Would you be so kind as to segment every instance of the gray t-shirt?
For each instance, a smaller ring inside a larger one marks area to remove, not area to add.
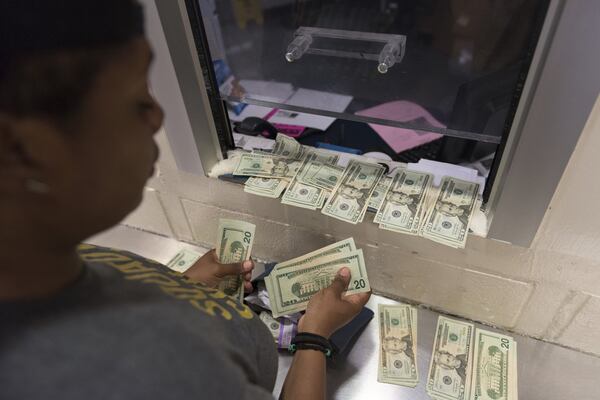
[[[192,283],[186,278],[162,265],[122,251],[83,245],[80,254],[86,265],[81,277],[72,285],[50,299],[34,302],[0,303],[0,399],[90,400],[133,399],[273,399],[271,392],[276,378],[277,354],[273,339],[268,330],[249,308],[216,290]]]

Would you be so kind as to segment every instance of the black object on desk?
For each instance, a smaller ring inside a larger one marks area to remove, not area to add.
[[[363,331],[374,316],[374,312],[365,306],[361,311],[354,319],[334,333],[330,338],[330,343],[332,344],[334,351],[334,357],[332,360],[335,365],[336,360],[341,361],[346,358]]]
[[[256,117],[247,117],[243,121],[234,123],[234,131],[238,133],[254,136],[261,135],[271,139],[275,139],[277,135],[277,129],[271,124],[263,119]]]

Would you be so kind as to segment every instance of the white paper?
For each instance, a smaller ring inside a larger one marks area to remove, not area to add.
[[[286,104],[304,107],[309,107],[315,109],[319,109],[336,112],[343,112],[349,105],[353,98],[352,96],[343,95],[332,93],[299,88],[294,95],[289,98]]]
[[[269,150],[274,147],[275,141],[264,137],[259,135],[255,136],[246,135],[234,132],[233,134],[234,142],[235,146],[250,151],[254,149],[262,149]]]
[[[268,119],[269,122],[275,124],[282,124],[325,130],[335,121],[335,118],[292,111],[284,110],[278,110],[273,116]]]
[[[444,176],[451,176],[462,180],[479,184],[479,194],[482,195],[485,185],[485,177],[479,176],[477,170],[453,164],[434,161],[430,160],[422,159],[417,163],[409,163],[406,169],[413,171],[430,173],[434,176],[433,185],[437,187],[441,184],[441,181]]]
[[[247,104],[239,115],[234,112],[228,108],[228,114],[230,120],[236,122],[240,122],[249,117],[254,117],[263,118],[269,114],[272,110],[272,108],[268,107],[259,106],[250,104]]]
[[[344,112],[352,100],[352,96],[342,95],[332,93],[299,88],[284,104],[336,112]],[[269,123],[293,125],[325,130],[334,122],[336,118],[298,112],[285,110],[280,110],[269,119]]]
[[[265,101],[270,101],[279,103],[286,102],[294,92],[293,86],[289,83],[271,81],[253,80],[240,80],[239,83],[243,88],[248,96],[253,99]]]

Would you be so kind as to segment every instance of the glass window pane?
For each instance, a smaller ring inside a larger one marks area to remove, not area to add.
[[[221,87],[222,98],[295,111],[309,111],[352,120],[413,128],[491,143],[499,143],[511,108],[515,106],[548,5],[549,0],[387,0],[375,1],[353,0],[200,0],[213,61],[220,62],[235,79]],[[297,89],[316,90],[297,94]],[[318,91],[327,94],[319,98]]]

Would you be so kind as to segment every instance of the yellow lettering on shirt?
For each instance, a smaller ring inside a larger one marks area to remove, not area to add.
[[[245,305],[237,302],[231,299],[230,299],[226,301],[227,306],[228,305],[232,308],[237,312],[239,316],[245,319],[252,319],[254,315],[251,309]]]
[[[201,302],[196,300],[190,300],[190,304],[196,308],[208,314],[208,315],[215,316],[215,312],[216,310],[220,311],[220,316],[227,320],[231,320],[232,316],[230,312],[224,307],[215,301],[213,300],[209,300]]]
[[[204,300],[208,298],[205,292],[199,289],[195,288],[171,287],[161,287],[161,290],[167,294],[172,296],[180,300]]]
[[[110,265],[124,273],[129,274],[136,274],[148,272],[154,272],[155,270],[154,268],[148,267],[139,261],[132,261],[124,264],[120,264],[113,262],[105,263]]]
[[[144,283],[152,284],[150,283],[156,284],[162,287],[168,286],[169,287],[176,287],[181,285],[178,282],[162,273],[158,272],[151,272],[149,273],[126,276],[126,279],[131,280],[140,280]]]
[[[237,302],[231,297],[216,289],[207,287],[192,281],[180,273],[169,269],[158,263],[144,259],[140,260],[131,256],[114,251],[101,250],[95,246],[83,244],[78,247],[80,258],[85,261],[101,263],[112,267],[125,275],[125,279],[136,281],[146,284],[156,285],[162,292],[175,299],[188,302],[195,308],[208,315],[221,317],[227,321],[233,318],[232,312],[245,319],[252,319],[254,315],[250,308]]]

